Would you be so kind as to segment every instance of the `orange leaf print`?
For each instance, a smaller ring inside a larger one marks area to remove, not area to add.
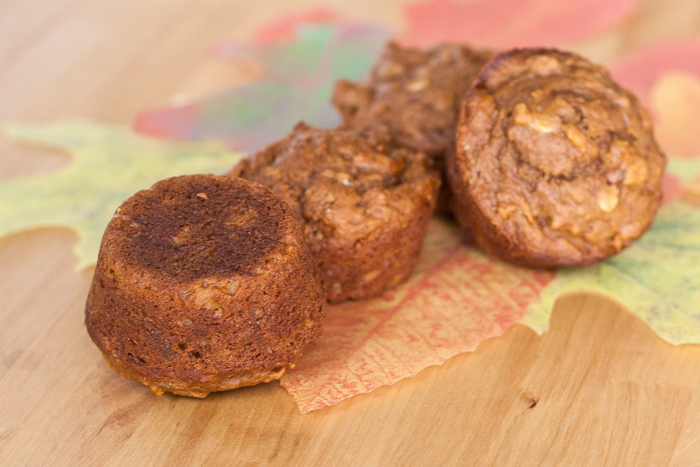
[[[651,89],[651,103],[656,115],[655,135],[662,149],[672,155],[689,157],[700,156],[700,132],[698,128],[700,120],[700,80],[697,75],[679,71],[672,71],[662,74]]]
[[[461,230],[452,223],[438,218],[432,220],[419,264],[410,281],[384,297],[367,301],[346,303],[328,308],[324,337],[311,343],[297,367],[283,376],[281,383],[292,395],[303,413],[336,403],[355,394],[364,393],[414,375],[427,366],[440,364],[456,354],[474,349],[487,338],[499,336],[509,327],[523,317],[529,304],[538,298],[541,290],[554,279],[555,273],[518,268],[490,258],[461,242]]]

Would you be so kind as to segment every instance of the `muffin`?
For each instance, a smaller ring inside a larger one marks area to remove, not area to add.
[[[241,161],[229,174],[262,183],[290,205],[301,225],[304,236],[318,267],[328,300],[334,304],[349,299],[359,300],[378,296],[406,279],[411,273],[419,255],[440,183],[439,177],[425,154],[415,152],[396,146],[386,130],[373,130],[362,132],[346,127],[320,129],[299,123],[291,134],[248,159]]]
[[[661,202],[661,180],[666,161],[653,136],[650,116],[636,97],[613,82],[607,70],[575,54],[549,49],[520,49],[502,53],[487,64],[467,95],[463,104],[457,131],[456,152],[447,158],[448,175],[452,190],[455,215],[484,250],[509,262],[532,267],[548,267],[584,265],[599,261],[622,250],[648,229]]]
[[[473,80],[477,77],[482,67],[494,54],[489,51],[476,50],[466,46],[454,44],[442,44],[426,49],[403,47],[394,42],[389,42],[365,81],[359,84],[341,80],[336,83],[333,96],[333,103],[348,125],[361,129],[385,125],[394,139],[406,147],[432,155],[441,156],[453,143],[460,105]]]
[[[389,42],[363,83],[354,83],[344,80],[336,82],[333,95],[333,104],[341,114],[346,124],[359,129],[366,129],[384,125],[398,143],[408,148],[428,154],[433,160],[438,170],[443,173],[445,152],[453,150],[457,120],[462,99],[486,62],[495,54],[491,51],[474,49],[464,45],[452,44],[441,44],[426,49],[403,47],[394,42]],[[437,210],[443,214],[449,211],[451,195],[444,176],[437,204]]]
[[[267,189],[255,183],[226,176],[192,175],[167,179],[135,194],[120,206],[105,231],[86,307],[86,324],[88,332],[110,366],[125,377],[141,382],[159,395],[165,391],[202,398],[212,391],[221,391],[278,379],[299,357],[307,343],[321,334],[325,299],[315,264],[291,209]]]

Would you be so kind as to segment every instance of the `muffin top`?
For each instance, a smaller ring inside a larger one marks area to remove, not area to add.
[[[403,47],[391,41],[386,47],[365,81],[359,84],[341,80],[336,85],[333,102],[348,124],[363,129],[384,124],[393,136],[402,145],[433,155],[443,153],[454,140],[454,131],[462,99],[484,64],[493,56],[492,52],[455,44],[442,44],[424,49]]]
[[[396,222],[405,223],[417,206],[427,202],[433,203],[439,181],[430,161],[425,155],[398,146],[385,129],[375,129],[363,132],[347,127],[320,130],[300,122],[291,134],[251,158],[240,162],[230,174],[258,182],[267,187],[289,204],[301,222],[306,239],[314,251],[313,244],[319,242],[351,243],[390,223]]]
[[[666,160],[653,137],[651,119],[636,97],[613,82],[607,70],[575,54],[545,49],[510,50],[497,56],[486,66],[465,99],[458,128],[456,151],[451,179],[467,211],[459,216],[466,225],[484,225],[476,240],[495,254],[515,255],[523,264],[538,265],[588,264],[620,251],[648,228],[661,201],[661,179]],[[508,249],[503,250],[503,238],[508,238]]]

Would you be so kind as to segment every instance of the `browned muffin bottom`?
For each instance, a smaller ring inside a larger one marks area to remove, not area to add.
[[[389,42],[365,81],[359,84],[341,80],[336,83],[332,102],[348,124],[356,128],[365,129],[380,125],[387,126],[393,138],[402,145],[440,158],[445,150],[453,144],[460,105],[473,80],[477,77],[482,67],[493,55],[491,51],[477,50],[463,45],[451,44],[442,44],[426,49],[403,47],[394,42]]]
[[[329,301],[336,303],[347,299],[363,299],[377,296],[406,279],[411,273],[419,255],[440,182],[436,171],[432,169],[427,156],[396,146],[386,131],[373,130],[364,133],[349,128],[319,129],[303,124],[297,125],[291,134],[247,160],[241,161],[230,174],[256,181],[268,187],[290,205],[301,223],[304,235],[319,268]]]
[[[209,392],[226,390],[277,379],[297,360],[307,343],[321,334],[325,299],[313,259],[303,239],[299,225],[288,205],[259,184],[226,176],[192,175],[167,179],[135,194],[121,205],[106,229],[86,306],[87,330],[109,364],[118,373],[147,385],[157,394],[165,392],[204,398]]]
[[[451,186],[454,192],[455,213],[460,222],[471,230],[477,243],[488,252],[514,263],[537,267],[590,264],[618,252],[648,229],[661,202],[661,180],[666,160],[654,140],[650,117],[636,97],[613,82],[607,70],[571,53],[541,49],[525,49],[506,52],[494,58],[484,69],[465,99],[458,127],[456,153],[447,162]]]

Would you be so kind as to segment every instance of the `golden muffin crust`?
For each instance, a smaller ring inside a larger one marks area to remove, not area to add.
[[[277,379],[297,360],[308,342],[322,333],[324,296],[314,261],[303,239],[299,225],[289,207],[265,188],[255,183],[226,176],[192,175],[167,179],[135,194],[119,207],[104,234],[90,292],[86,303],[86,325],[89,334],[111,367],[120,374],[149,386],[157,395],[166,391],[203,398],[209,393]]]
[[[305,239],[317,263],[329,302],[338,302],[349,299],[363,299],[377,296],[406,279],[411,273],[419,254],[440,183],[439,178],[427,156],[398,147],[384,130],[361,132],[350,128],[318,129],[302,123],[297,125],[292,133],[249,159],[241,161],[230,174],[259,182],[270,189],[291,206],[301,224]]]
[[[575,54],[547,49],[524,49],[505,52],[497,56],[485,67],[464,101],[457,132],[456,153],[447,159],[449,181],[454,192],[454,210],[459,221],[471,231],[477,243],[486,251],[513,263],[537,267],[583,265],[599,261],[622,250],[648,229],[661,202],[661,180],[666,161],[653,136],[651,119],[636,97],[613,82],[607,70]]]

